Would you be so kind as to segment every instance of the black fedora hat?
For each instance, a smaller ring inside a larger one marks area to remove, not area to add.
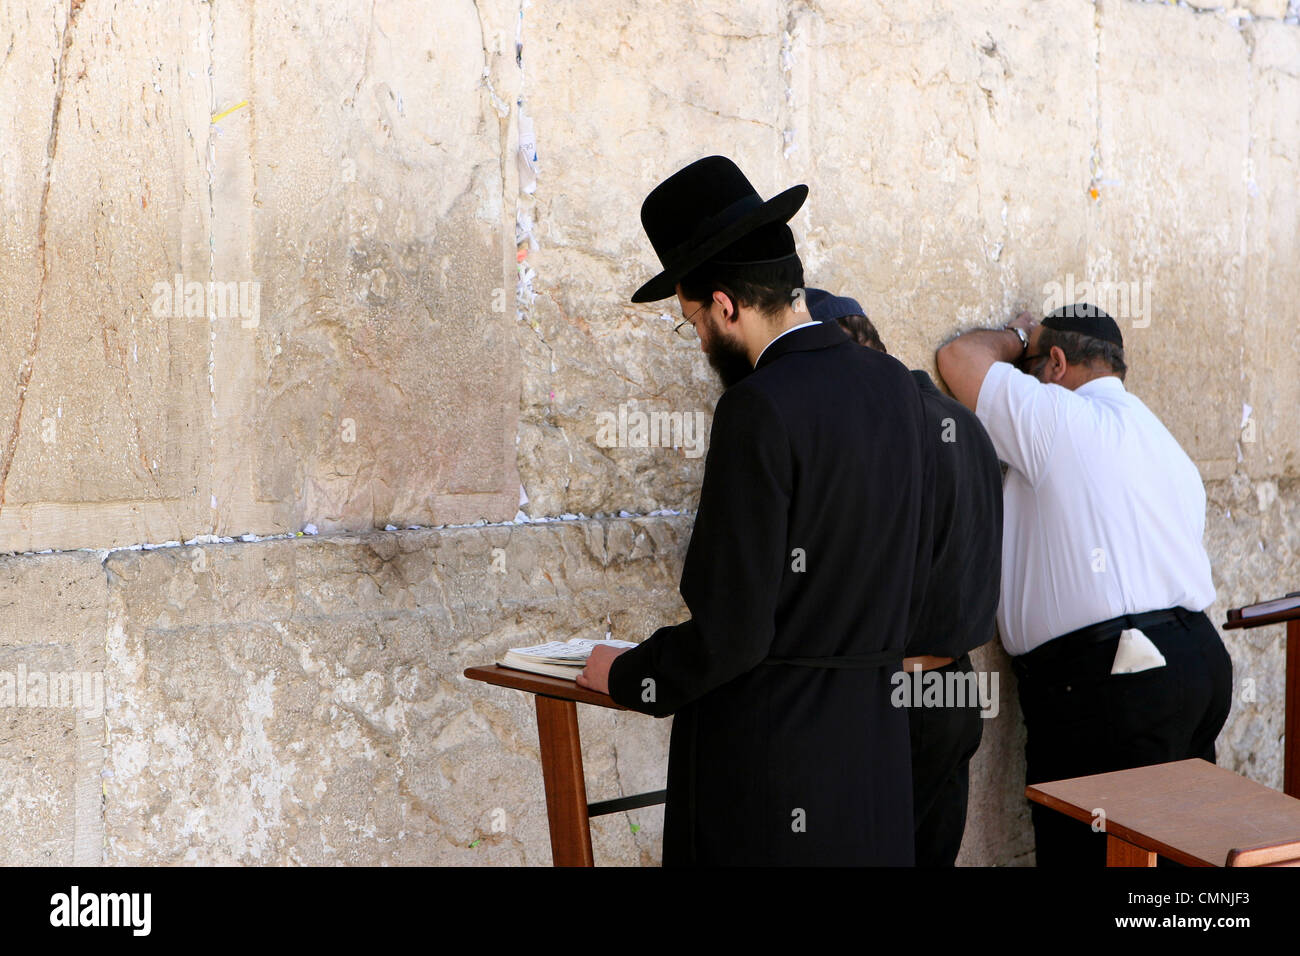
[[[723,156],[708,156],[682,168],[651,191],[642,204],[641,215],[643,227],[664,269],[635,292],[630,300],[637,303],[656,301],[674,295],[678,280],[743,237],[770,223],[786,223],[802,205],[808,193],[807,185],[797,185],[764,202],[735,163]]]

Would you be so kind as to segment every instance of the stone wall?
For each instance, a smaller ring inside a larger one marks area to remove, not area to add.
[[[702,154],[733,156],[764,195],[807,181],[812,195],[792,224],[812,283],[859,297],[898,358],[933,372],[933,348],[960,327],[998,323],[1084,281],[1139,290],[1122,314],[1133,390],[1157,412],[1200,466],[1210,498],[1206,535],[1219,595],[1210,615],[1300,586],[1300,23],[1283,0],[1254,0],[1234,10],[1123,0],[632,2],[613,9],[571,0],[287,3],[10,0],[0,13],[0,519],[0,672],[100,675],[103,709],[18,705],[0,713],[1,863],[550,863],[531,699],[464,680],[460,672],[517,644],[587,634],[639,639],[685,613],[676,589],[704,461],[688,432],[675,447],[608,447],[597,431],[601,415],[663,411],[707,424],[719,389],[696,344],[672,336],[676,305],[631,306],[627,296],[658,268],[638,223],[640,199],[663,177]],[[1001,708],[975,761],[963,864],[1032,862],[1015,683],[1000,647],[988,646],[976,666],[1000,670]],[[1220,763],[1271,786],[1281,785],[1281,628],[1226,632],[1240,689],[1220,742]],[[669,722],[580,707],[591,799],[662,787]],[[660,858],[661,807],[596,820],[597,862],[652,865]]]

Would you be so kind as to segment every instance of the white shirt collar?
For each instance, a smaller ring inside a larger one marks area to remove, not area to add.
[[[1092,391],[1110,390],[1117,389],[1121,391],[1126,391],[1121,380],[1115,375],[1104,375],[1086,382],[1075,389],[1075,394],[1086,394]]]
[[[775,336],[764,348],[759,354],[754,363],[755,369],[763,354],[773,343],[783,336],[798,329],[814,325],[822,324],[815,320],[810,320],[787,329]]]

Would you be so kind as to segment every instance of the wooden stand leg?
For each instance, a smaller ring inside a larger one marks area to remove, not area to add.
[[[1107,840],[1107,867],[1155,867],[1157,863],[1157,854],[1143,849],[1108,833]]]
[[[537,695],[536,706],[539,740],[554,866],[594,866],[576,706],[574,702]]]
[[[1284,751],[1284,768],[1283,791],[1290,796],[1300,798],[1300,620],[1292,619],[1287,624],[1285,693]]]

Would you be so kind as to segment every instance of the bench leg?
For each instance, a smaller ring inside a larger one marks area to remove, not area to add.
[[[594,866],[593,860],[576,703],[538,695],[535,699],[541,757],[554,866]]]
[[[1290,796],[1300,798],[1300,619],[1292,619],[1287,626],[1286,652],[1284,738],[1284,775],[1283,792]]]
[[[1157,854],[1146,850],[1108,833],[1107,840],[1107,867],[1155,867],[1157,863]]]

